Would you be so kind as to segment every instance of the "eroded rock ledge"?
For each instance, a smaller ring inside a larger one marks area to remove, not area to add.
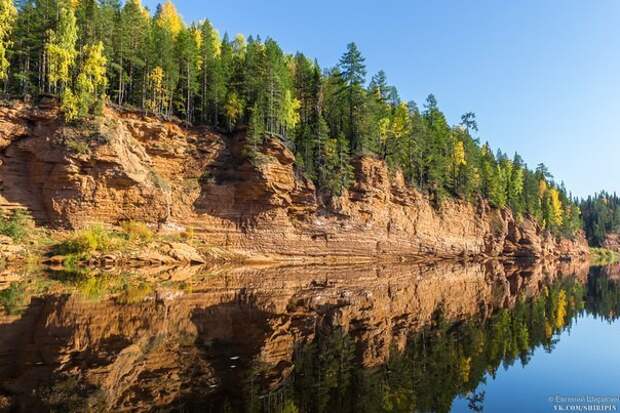
[[[268,139],[261,149],[260,161],[252,163],[242,156],[243,134],[228,138],[203,128],[185,128],[178,124],[139,114],[106,109],[104,119],[96,124],[69,128],[62,121],[53,105],[35,108],[17,102],[11,107],[0,107],[0,208],[27,208],[39,224],[63,228],[77,228],[96,222],[115,224],[127,220],[144,221],[167,233],[189,231],[204,244],[204,254],[237,259],[316,261],[330,259],[362,260],[443,257],[565,257],[588,255],[587,244],[581,233],[572,240],[554,238],[529,219],[518,222],[508,210],[496,210],[483,201],[477,206],[458,201],[446,201],[439,210],[434,208],[426,197],[406,184],[401,173],[391,174],[383,162],[369,157],[361,157],[355,162],[356,182],[350,190],[336,199],[321,199],[311,182],[296,174],[292,152],[277,139]]]

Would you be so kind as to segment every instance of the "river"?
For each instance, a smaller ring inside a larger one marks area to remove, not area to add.
[[[425,264],[370,264],[327,266],[214,266],[204,267],[56,271],[31,271],[15,274],[0,293],[3,314],[0,318],[0,410],[27,412],[143,411],[164,412],[499,412],[614,411],[620,408],[620,332],[617,319],[620,312],[620,267],[590,267],[584,263],[541,263],[531,264],[434,262]]]

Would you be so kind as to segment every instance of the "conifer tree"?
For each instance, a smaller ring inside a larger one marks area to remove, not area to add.
[[[365,60],[355,43],[351,43],[347,45],[347,50],[341,58],[338,66],[340,71],[340,75],[342,82],[342,87],[340,92],[345,99],[348,115],[346,130],[352,152],[353,151],[361,150],[362,140],[360,133],[360,121],[359,116],[363,102],[363,84],[365,80],[366,73]]]
[[[113,91],[117,103],[121,105],[126,101],[135,105],[143,104],[141,85],[147,76],[145,72],[148,58],[147,53],[150,29],[150,16],[139,0],[127,0],[120,13],[120,18],[118,28],[118,43],[116,49],[116,62],[110,69],[116,73],[116,84]]]

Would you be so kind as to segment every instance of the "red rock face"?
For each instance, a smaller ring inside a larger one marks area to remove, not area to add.
[[[79,227],[94,222],[114,223],[130,219],[156,224],[167,230],[181,231],[188,227],[211,248],[222,248],[230,256],[253,259],[311,261],[330,259],[361,260],[475,256],[538,257],[567,257],[587,254],[587,245],[582,233],[573,240],[555,240],[529,219],[517,222],[509,211],[494,209],[484,202],[477,206],[453,200],[447,201],[437,210],[422,193],[406,185],[401,173],[391,174],[382,161],[365,156],[355,160],[356,183],[340,197],[326,200],[319,196],[313,184],[296,173],[293,154],[280,140],[270,139],[258,149],[259,154],[252,162],[243,154],[244,134],[227,138],[202,128],[185,128],[175,123],[133,113],[119,113],[107,108],[103,121],[83,127],[68,127],[60,121],[54,109],[41,110],[22,105],[0,109],[0,162],[0,204],[12,208],[27,208],[40,223],[62,227]]]
[[[620,234],[616,233],[611,233],[607,234],[602,244],[602,247],[613,251],[620,252]]]
[[[128,304],[114,296],[96,301],[63,295],[36,298],[21,316],[0,318],[0,376],[2,388],[9,391],[13,405],[23,411],[46,411],[45,400],[50,400],[50,388],[67,393],[56,397],[75,397],[81,400],[82,412],[86,403],[99,403],[93,411],[152,411],[156,408],[174,408],[187,398],[210,399],[224,388],[240,390],[255,365],[262,365],[257,377],[263,391],[279,387],[290,374],[298,346],[312,341],[318,331],[341,330],[354,340],[358,362],[367,367],[385,363],[392,349],[403,349],[410,334],[429,326],[440,309],[445,321],[456,322],[474,316],[486,318],[499,309],[513,307],[518,300],[540,294],[547,285],[560,277],[575,276],[585,282],[588,265],[541,262],[527,268],[503,265],[497,262],[467,265],[443,262],[430,265],[372,265],[340,266],[207,268],[191,276],[191,293],[159,287],[151,297]]]

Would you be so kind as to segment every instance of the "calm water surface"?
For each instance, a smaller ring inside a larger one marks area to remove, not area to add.
[[[0,299],[4,315],[0,317],[0,411],[35,412],[141,411],[166,412],[506,412],[615,411],[620,408],[620,331],[617,320],[620,313],[620,267],[591,268],[575,263],[525,265],[437,263],[430,265],[369,265],[322,267],[224,267],[29,273],[5,284]]]

